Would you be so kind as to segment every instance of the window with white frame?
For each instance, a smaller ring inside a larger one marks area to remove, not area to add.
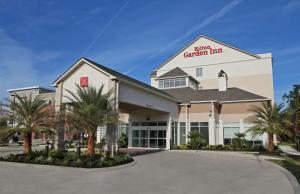
[[[180,130],[180,144],[183,145],[181,144],[186,144],[186,123],[184,122],[180,122],[180,126],[179,124]]]
[[[198,84],[194,81],[190,79],[189,81],[189,85],[192,89],[197,90],[198,90]]]
[[[202,77],[203,75],[203,69],[201,68],[196,68],[196,77]]]
[[[208,122],[191,122],[190,125],[190,131],[193,132],[197,132],[201,133],[204,137],[206,141],[206,143],[209,143],[209,127]]]
[[[171,79],[159,80],[159,88],[163,89],[172,88],[185,87],[186,85],[186,78],[177,78],[175,79]]]

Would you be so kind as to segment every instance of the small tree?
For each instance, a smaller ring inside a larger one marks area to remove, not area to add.
[[[289,93],[283,95],[283,98],[288,106],[287,105],[287,109],[290,115],[290,125],[286,127],[290,130],[290,131],[294,133],[295,142],[300,143],[296,140],[300,138],[299,134],[300,120],[300,84],[295,84],[293,87],[293,89],[289,91]]]
[[[193,131],[189,133],[188,138],[189,138],[188,147],[190,147],[190,148],[195,150],[198,149],[206,144],[206,141],[203,135],[200,133],[196,131]]]
[[[11,127],[3,127],[0,132],[0,137],[8,138],[16,133],[20,133],[24,140],[24,153],[26,154],[31,152],[32,140],[32,132],[38,132],[44,129],[48,129],[48,128],[53,126],[54,108],[48,105],[45,100],[38,97],[33,98],[30,96],[25,98],[15,94],[16,99],[15,101],[11,101],[6,105],[4,105],[8,107],[7,113],[8,117],[13,119],[15,122],[15,126]]]
[[[77,83],[76,86],[77,89],[75,93],[71,91],[67,90],[70,95],[65,97],[70,101],[66,114],[67,121],[69,125],[73,130],[82,131],[88,134],[88,143],[87,156],[95,156],[95,134],[98,126],[103,126],[107,124],[112,124],[118,122],[118,115],[116,111],[114,111],[113,105],[113,99],[111,98],[112,92],[111,90],[105,93],[103,84],[98,90],[94,87],[81,88]]]
[[[254,114],[248,118],[249,121],[255,125],[247,130],[252,133],[253,136],[259,135],[263,135],[265,133],[269,134],[268,135],[268,149],[267,147],[268,152],[273,153],[274,149],[273,135],[279,135],[283,134],[290,135],[289,131],[285,129],[285,126],[288,121],[286,112],[284,111],[283,110],[283,104],[278,105],[274,103],[273,107],[270,103],[261,103],[261,105],[259,106],[253,106],[248,110]]]

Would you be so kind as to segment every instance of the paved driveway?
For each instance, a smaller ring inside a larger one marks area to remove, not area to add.
[[[160,152],[136,157],[136,163],[128,167],[119,169],[81,169],[62,167],[45,166],[8,163],[0,162],[0,194],[14,194],[18,193],[27,194],[78,194],[88,194],[92,193],[111,194],[121,193],[124,194],[152,194],[150,193],[169,194],[220,194],[263,194],[290,194],[294,193],[292,186],[285,175],[280,170],[280,169],[265,161],[261,161],[257,158],[253,156],[245,156],[241,154],[233,153],[199,152],[200,153],[180,152]]]

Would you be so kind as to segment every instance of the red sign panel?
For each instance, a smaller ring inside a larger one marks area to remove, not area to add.
[[[80,77],[80,86],[83,87],[88,87],[88,77]]]

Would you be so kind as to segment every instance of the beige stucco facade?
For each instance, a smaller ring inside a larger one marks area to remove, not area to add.
[[[188,142],[188,134],[193,130],[198,130],[206,135],[207,143],[212,145],[223,144],[233,138],[233,134],[237,132],[245,133],[251,125],[248,119],[251,114],[248,109],[253,106],[258,106],[262,103],[274,103],[274,95],[272,65],[272,54],[253,54],[212,39],[205,36],[201,36],[195,40],[157,68],[151,75],[151,86],[141,82],[84,58],[80,59],[58,78],[53,84],[56,89],[55,94],[45,94],[44,97],[48,99],[55,99],[56,111],[63,111],[63,105],[70,101],[66,96],[71,97],[68,91],[76,93],[77,85],[84,88],[90,86],[100,88],[103,84],[103,92],[111,91],[115,109],[119,114],[119,120],[122,125],[105,127],[100,125],[97,134],[97,143],[103,136],[103,129],[109,138],[111,149],[117,148],[118,132],[120,127],[126,127],[129,147],[154,148],[170,149],[172,145],[184,144]],[[173,90],[188,88],[184,94],[179,94],[183,99],[179,99],[170,93],[164,91],[165,85]],[[63,143],[64,129],[63,124],[59,133],[61,143]],[[20,90],[20,95],[27,95],[31,91]],[[254,140],[247,136],[249,141],[266,141],[260,138]],[[166,74],[172,75],[171,70],[175,77],[162,77]],[[86,85],[80,85],[83,77]],[[230,88],[236,89],[232,93],[228,92]],[[34,95],[40,95],[37,91],[33,90]],[[177,78],[175,72],[181,74]],[[193,96],[193,100],[189,100],[189,96]],[[160,88],[162,82],[164,88]]]
[[[178,119],[178,107],[177,102],[173,98],[162,93],[160,93],[153,89],[141,86],[136,82],[132,82],[131,80],[127,80],[122,77],[117,77],[93,64],[82,58],[52,84],[56,87],[56,106],[58,111],[62,106],[62,104],[70,102],[66,96],[70,96],[67,90],[76,93],[76,84],[80,86],[80,81],[81,77],[88,77],[88,86],[99,88],[103,85],[104,87],[104,92],[111,90],[113,93],[112,97],[115,101],[115,107],[119,114],[119,121],[123,123],[128,123],[128,133],[131,134],[133,129],[132,123],[165,122],[166,125],[159,127],[151,126],[143,127],[145,128],[140,127],[140,130],[161,130],[165,131],[165,137],[163,138],[164,148],[170,149],[170,142],[165,139],[170,138],[171,132],[171,122]],[[112,131],[117,130],[107,128],[107,135],[112,134]],[[117,139],[113,140],[112,144],[117,147]],[[129,138],[129,146],[133,145],[131,144],[131,135]],[[97,142],[101,141],[97,138]],[[100,139],[100,132],[98,137]]]
[[[228,88],[235,87],[269,98],[274,101],[273,75],[272,70],[272,57],[271,53],[254,55],[212,39],[204,36],[201,36],[164,63],[156,69],[156,76],[151,76],[151,85],[157,87],[158,87],[158,77],[175,68],[179,67],[194,78],[199,81],[199,86],[203,89],[211,89],[218,88],[217,76],[220,71],[221,70],[225,71],[228,76]],[[186,57],[185,53],[194,53],[196,48],[202,47],[209,47],[212,49],[219,49],[223,52],[211,54],[209,49],[205,49],[199,52],[208,51],[206,55],[195,56],[191,57]],[[196,76],[196,68],[202,68],[203,76]]]

